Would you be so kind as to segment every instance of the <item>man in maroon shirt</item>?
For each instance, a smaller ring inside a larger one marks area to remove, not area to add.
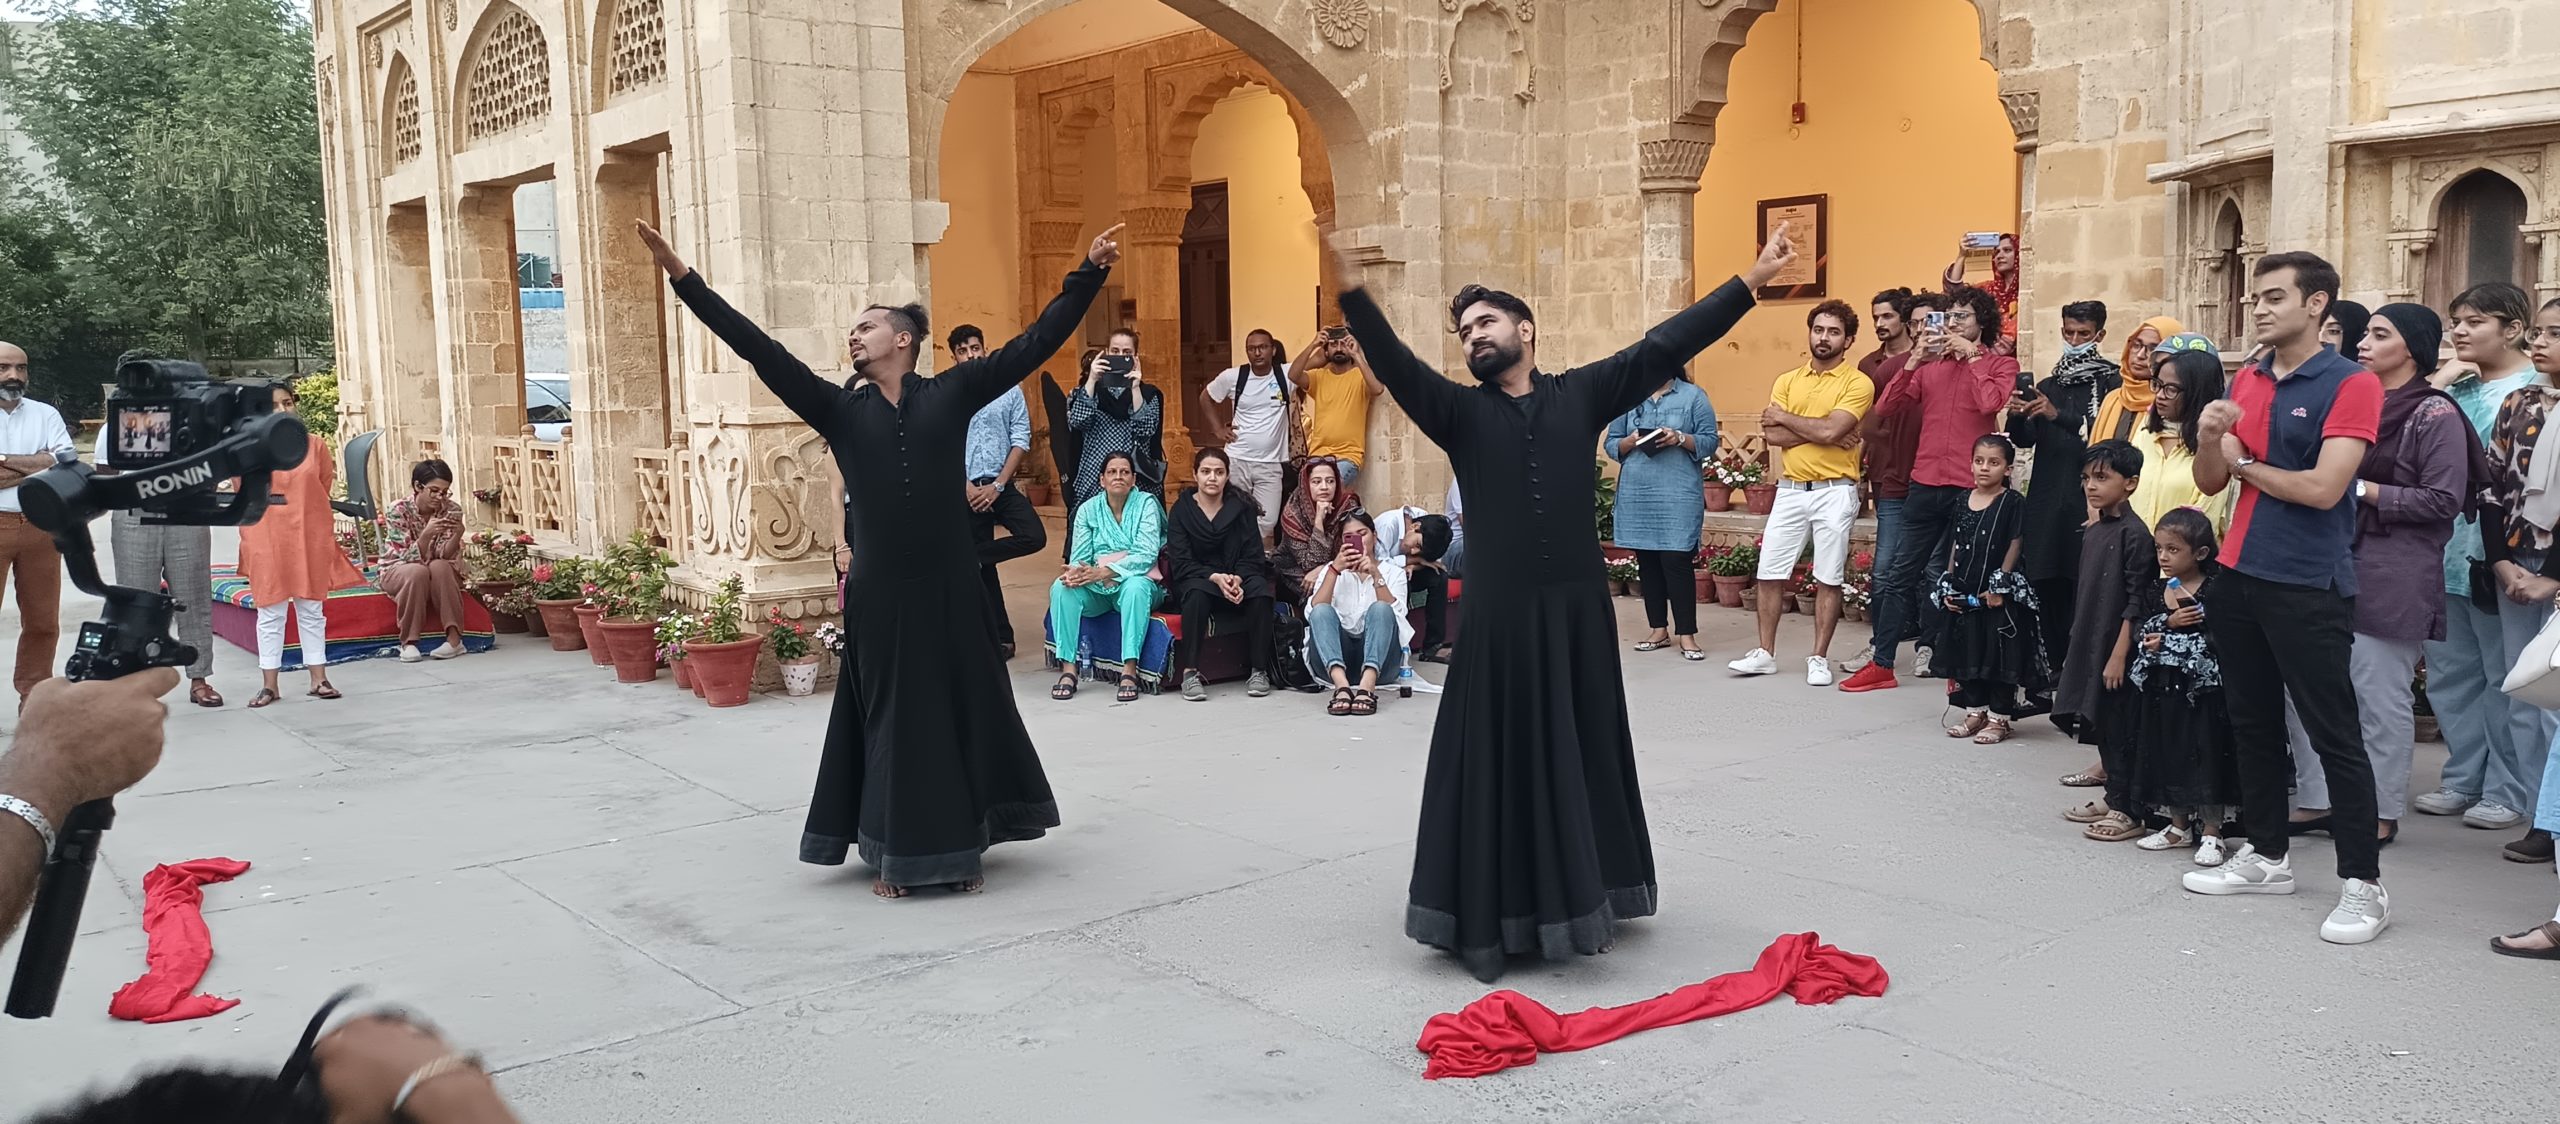
[[[1863,476],[1874,508],[1876,524],[1872,569],[1881,569],[1894,553],[1917,440],[1916,418],[1908,415],[1887,419],[1871,409],[1861,421]],[[1858,362],[1858,369],[1873,382],[1874,399],[1880,402],[1894,378],[1908,372],[1904,361],[1915,346],[1911,320],[1919,307],[1945,308],[1943,294],[1915,294],[1905,287],[1877,292],[1871,306],[1879,347]],[[1863,669],[1872,659],[1872,645],[1843,663],[1851,673]]]
[[[1916,415],[1918,432],[1908,488],[1901,511],[1892,559],[1877,561],[1874,584],[1873,662],[1841,684],[1841,690],[1855,693],[1897,687],[1893,665],[1930,558],[1972,487],[1971,452],[1975,440],[1998,429],[1995,418],[2014,392],[2019,368],[2015,359],[1992,352],[1985,340],[1996,339],[2001,319],[1999,304],[1987,291],[1959,285],[1947,294],[1951,306],[1942,314],[1925,314],[1917,346],[1903,360],[1905,373],[1892,378],[1874,413],[1890,418]]]

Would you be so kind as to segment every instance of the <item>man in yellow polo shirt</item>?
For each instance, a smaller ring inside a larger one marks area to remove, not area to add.
[[[1372,399],[1386,392],[1345,327],[1337,325],[1323,329],[1287,372],[1306,404],[1304,420],[1308,456],[1337,458],[1341,462],[1340,483],[1344,491],[1354,491],[1365,456],[1365,435]]]
[[[1859,508],[1858,424],[1874,402],[1873,383],[1845,359],[1859,328],[1855,312],[1844,303],[1833,299],[1816,306],[1807,317],[1809,364],[1779,376],[1761,422],[1769,446],[1782,449],[1782,477],[1774,507],[1765,524],[1758,571],[1758,647],[1728,667],[1740,675],[1766,675],[1780,670],[1775,653],[1781,598],[1809,536],[1813,546],[1813,577],[1817,585],[1816,637],[1807,665],[1807,683],[1819,687],[1832,685],[1833,671],[1827,654],[1841,614],[1851,528]]]

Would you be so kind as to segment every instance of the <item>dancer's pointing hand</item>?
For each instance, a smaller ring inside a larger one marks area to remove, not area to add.
[[[1109,268],[1115,265],[1121,256],[1117,236],[1125,226],[1125,222],[1112,226],[1097,236],[1091,244],[1088,260],[1099,267]]]
[[[1791,226],[1791,222],[1782,222],[1775,231],[1755,262],[1743,278],[1754,290],[1763,286],[1796,260],[1797,252],[1788,236]]]
[[[681,279],[690,269],[661,233],[644,220],[635,220],[636,232],[641,240],[648,248],[657,265],[664,270],[671,279]]]

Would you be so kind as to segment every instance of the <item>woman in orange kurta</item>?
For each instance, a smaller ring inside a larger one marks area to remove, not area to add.
[[[274,473],[270,490],[283,501],[269,505],[259,522],[241,527],[239,572],[248,580],[257,615],[258,652],[264,687],[248,705],[253,710],[279,701],[278,689],[288,610],[295,615],[312,697],[335,700],[342,695],[327,679],[325,603],[330,590],[365,584],[337,543],[330,503],[335,471],[329,450],[321,437],[311,436],[309,453],[298,468]],[[278,411],[291,411],[297,402],[290,388],[276,386]]]

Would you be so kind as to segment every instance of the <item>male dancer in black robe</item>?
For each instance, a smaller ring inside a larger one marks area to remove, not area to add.
[[[1427,766],[1405,931],[1417,941],[1450,951],[1481,981],[1498,979],[1510,954],[1595,954],[1611,946],[1616,921],[1653,914],[1658,891],[1636,776],[1611,603],[1590,511],[1596,473],[1593,450],[1605,425],[1642,402],[1733,326],[1754,303],[1753,293],[1795,257],[1783,224],[1753,266],[1614,356],[1555,376],[1535,369],[1536,324],[1525,301],[1506,293],[1468,285],[1451,303],[1453,324],[1479,386],[1464,388],[1410,353],[1363,287],[1342,294],[1345,320],[1382,381],[1419,428],[1447,452],[1468,503],[1468,643],[1452,654]],[[1340,277],[1360,276],[1343,260]]]
[[[987,607],[975,557],[962,463],[968,422],[979,409],[1038,369],[1075,331],[1119,255],[1116,225],[1093,240],[1088,258],[1025,333],[990,355],[961,362],[932,380],[914,372],[926,327],[921,308],[872,306],[859,315],[848,342],[859,385],[848,388],[819,377],[713,292],[654,229],[640,222],[637,231],[689,309],[744,360],[778,398],[826,439],[846,487],[846,538],[854,557],[844,608],[846,641],[830,724],[800,850],[801,861],[838,866],[852,847],[877,871],[874,894],[897,899],[916,886],[949,885],[966,892],[983,888],[981,854],[993,843],[1037,838],[1060,822],[1054,798],[1016,707],[1003,665],[987,637]]]

